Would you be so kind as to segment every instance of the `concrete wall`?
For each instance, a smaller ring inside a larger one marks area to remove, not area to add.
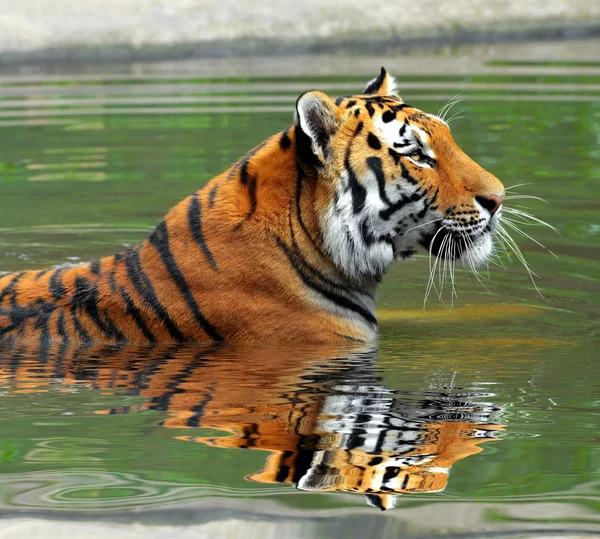
[[[378,2],[359,0],[74,0],[0,0],[0,62],[40,59],[117,58],[132,59],[201,56],[254,52],[303,52],[344,47],[352,47],[361,50],[392,44],[423,44],[477,40],[481,41],[533,37],[560,37],[566,35],[587,35],[600,33],[600,0],[385,0]]]

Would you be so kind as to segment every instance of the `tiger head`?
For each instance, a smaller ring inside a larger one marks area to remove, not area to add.
[[[394,259],[411,257],[420,248],[443,258],[466,262],[474,266],[483,263],[492,253],[492,233],[500,218],[504,192],[502,183],[465,154],[453,139],[448,125],[444,120],[407,104],[394,92],[394,81],[382,67],[380,75],[367,84],[364,94],[333,99],[318,91],[310,91],[300,96],[297,102],[295,118],[297,146],[300,159],[318,172],[319,178],[316,202],[322,230],[324,247],[339,268],[355,279],[378,279]]]

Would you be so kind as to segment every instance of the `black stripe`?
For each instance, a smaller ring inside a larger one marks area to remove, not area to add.
[[[63,283],[61,279],[61,274],[65,268],[57,268],[53,273],[50,278],[49,285],[49,289],[52,294],[56,300],[62,299],[67,293]]]
[[[352,168],[349,159],[351,151],[350,147],[348,147],[344,163],[346,169],[348,174],[348,185],[351,192],[353,204],[353,212],[356,214],[360,213],[364,208],[366,199],[367,192],[365,187],[359,183],[357,177]]]
[[[394,120],[395,120],[396,116],[396,113],[390,110],[383,112],[381,119],[382,118],[383,123],[389,123]]]
[[[410,474],[406,473],[401,486],[401,490],[405,490],[407,488],[409,480],[409,475]]]
[[[265,146],[270,139],[268,138],[252,149],[248,152],[237,162],[233,165],[227,179],[232,179],[233,177],[240,168],[246,166],[251,158]]]
[[[53,372],[52,376],[56,379],[66,378],[66,371],[64,367],[64,361],[67,349],[69,345],[64,342],[59,344],[59,348],[55,354],[56,359],[53,365]],[[64,319],[64,312],[60,311],[62,312]]]
[[[243,161],[243,162],[241,166],[240,173],[240,182],[244,185],[248,185],[251,176],[248,169],[250,163],[250,159],[248,158]]]
[[[164,324],[171,336],[178,341],[185,341],[185,337],[177,327],[168,314],[166,310],[157,297],[151,282],[147,275],[142,269],[138,251],[134,248],[125,253],[125,262],[127,274],[136,291],[155,313],[160,321]]]
[[[38,280],[50,270],[47,269],[39,271],[35,276],[34,279],[36,281]]]
[[[410,174],[407,169],[405,165],[401,162],[400,161],[401,172],[403,179],[404,179],[408,182],[413,185],[416,185],[420,182]]]
[[[301,203],[302,185],[304,177],[304,172],[301,167],[297,166],[296,191],[296,213],[298,221],[303,231],[309,240],[316,250],[320,253],[321,251],[312,235],[311,234],[305,224],[302,216]]]
[[[43,302],[38,305],[36,320],[35,319],[34,328],[41,331],[40,340],[40,346],[39,359],[43,364],[47,359],[47,348],[50,343],[49,320],[53,312],[58,307],[54,304]]]
[[[382,486],[384,485],[399,474],[401,468],[397,467],[388,466],[386,469],[382,478]]]
[[[246,216],[246,220],[250,220],[256,211],[257,207],[256,186],[257,178],[253,174],[248,181],[248,193],[250,200],[250,210]]]
[[[24,276],[26,272],[19,272],[21,273],[16,274],[4,288],[0,294],[0,304],[4,298],[12,291],[20,279]]]
[[[293,485],[297,485],[302,478],[306,475],[311,468],[312,463],[316,450],[314,449],[301,449],[296,459],[294,468],[294,472],[292,480]]]
[[[283,465],[278,468],[278,469],[277,473],[275,477],[275,481],[279,483],[284,483],[287,478],[288,478],[291,467],[287,465]]]
[[[334,333],[335,335],[340,337],[351,342],[360,343],[364,344],[367,341],[350,336],[338,333]]]
[[[213,256],[205,241],[202,228],[202,221],[201,204],[197,194],[197,193],[192,195],[188,210],[188,221],[191,232],[194,239],[201,249],[211,265],[213,269],[218,271],[218,268]]]
[[[216,195],[219,185],[220,184],[215,184],[212,188],[209,193],[208,202],[210,208],[212,208],[214,204]]]
[[[223,339],[214,326],[208,322],[201,312],[192,293],[189,288],[170,250],[169,243],[168,231],[166,223],[163,220],[156,228],[150,237],[149,242],[154,246],[161,257],[169,276],[175,283],[183,295],[187,303],[189,308],[205,333],[207,333],[214,341],[222,341]]]
[[[302,217],[301,205],[302,183],[304,176],[303,170],[297,166],[296,193],[296,215],[301,228],[318,254],[323,258],[323,253],[307,228]],[[311,265],[300,252],[300,249],[295,238],[296,236],[293,228],[292,215],[290,212],[289,221],[290,234],[294,251],[296,255],[307,270],[324,282],[335,288],[339,288],[347,286],[334,281],[325,276],[318,270]]]
[[[250,209],[244,220],[250,220],[255,212],[257,207],[256,188],[257,177],[256,174],[251,174],[248,169],[250,162],[250,156],[242,162],[240,173],[240,182],[248,188],[248,194],[250,201]]]
[[[292,246],[291,250],[299,263],[312,274],[325,283],[334,288],[344,288],[345,286],[341,283],[335,282],[324,275],[316,268],[309,263],[301,252],[295,238],[296,237],[292,221],[292,215],[290,212],[288,221]]]
[[[106,333],[109,338],[117,342],[124,342],[127,340],[123,334],[118,328],[116,324],[109,314],[105,310],[101,316],[106,329],[105,333]]]
[[[380,210],[379,217],[385,220],[389,220],[392,215],[401,209],[407,204],[416,202],[421,200],[425,196],[426,191],[417,191],[409,197],[403,196],[400,199],[384,210]]]
[[[91,343],[92,339],[87,332],[80,322],[74,310],[72,312],[72,319],[74,326],[76,332],[80,340],[87,343]]]
[[[380,141],[377,136],[376,137],[373,133],[369,133],[367,139],[368,144],[372,149],[376,150],[380,150],[382,146]]]
[[[101,264],[99,260],[95,260],[90,263],[90,270],[92,274],[97,275],[101,272],[100,271]]]
[[[161,395],[152,398],[149,404],[154,410],[168,410],[172,396],[183,391],[179,386],[183,382],[188,381],[198,367],[205,361],[204,354],[205,351],[210,352],[210,347],[202,350],[202,354],[195,354],[191,361],[187,362],[184,368],[180,370],[164,385],[165,389],[169,389],[172,391],[164,391]],[[144,372],[137,385],[142,389],[147,388],[152,380],[152,376],[158,371],[159,367],[172,358],[174,354],[180,349],[177,347],[162,356],[151,369]]]
[[[69,342],[69,338],[65,328],[65,315],[64,311],[60,310],[59,315],[57,323],[57,331],[60,338],[62,339],[64,343],[68,343]]]
[[[227,177],[228,180],[231,180],[245,163],[268,142],[269,139],[262,141],[259,145],[252,149],[248,152],[240,159],[235,163],[232,166]]]
[[[377,319],[367,309],[345,297],[325,289],[320,286],[314,281],[304,272],[295,255],[283,241],[276,237],[277,244],[287,257],[290,263],[300,278],[306,285],[319,293],[324,297],[340,307],[350,310],[358,314],[371,324],[377,326]]]
[[[210,384],[207,388],[207,392],[203,396],[205,397],[200,403],[190,409],[194,414],[186,419],[186,426],[191,427],[198,427],[200,424],[200,420],[204,414],[204,410],[207,405],[213,400],[213,394],[215,391],[217,384],[216,380]]]
[[[109,285],[113,294],[117,292],[114,269],[108,274],[109,284]]]
[[[352,168],[350,162],[351,148],[352,140],[363,130],[363,122],[360,122],[356,127],[353,139],[350,140],[346,152],[344,164],[348,174],[348,186],[351,192],[353,204],[353,212],[356,214],[361,212],[364,208],[367,192],[365,187],[359,183],[357,177]]]
[[[101,313],[98,309],[98,301],[99,299],[97,285],[82,277],[75,278],[75,291],[71,298],[72,307],[74,312],[81,308],[88,316],[91,320],[110,341],[125,341],[123,334],[118,329],[110,317],[107,313]]]
[[[283,131],[281,135],[279,140],[279,144],[281,149],[286,150],[290,148],[292,143],[288,133],[290,128],[289,127]]]
[[[367,218],[362,220],[360,227],[361,236],[363,240],[367,247],[369,247],[374,243],[375,243],[377,239],[368,227]]]
[[[140,312],[135,305],[133,301],[126,291],[124,287],[119,287],[119,292],[125,304],[126,308],[126,314],[131,317],[147,339],[150,343],[156,342],[156,339],[144,321]]]
[[[379,75],[373,80],[368,84],[364,91],[365,94],[374,94],[378,92],[383,84],[387,76],[387,71],[382,67]]]
[[[371,156],[367,158],[366,162],[368,167],[374,174],[378,183],[379,193],[381,200],[388,206],[392,204],[388,197],[385,189],[386,185],[385,175],[383,171],[382,160],[378,157]]]
[[[406,142],[400,143],[394,142],[393,144],[394,148],[404,148],[408,146],[410,146],[413,144],[410,142]],[[412,156],[412,153],[411,154]]]

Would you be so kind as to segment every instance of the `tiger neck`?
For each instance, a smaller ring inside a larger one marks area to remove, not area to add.
[[[283,300],[292,288],[298,296],[302,296],[307,311],[314,311],[316,301],[319,311],[345,319],[359,326],[367,326],[363,334],[376,334],[375,303],[376,281],[365,280],[358,282],[347,275],[327,252],[320,214],[329,202],[329,195],[312,167],[299,164],[294,131],[290,129],[272,137],[251,151],[231,168],[212,180],[203,188],[174,208],[142,247],[143,250],[154,250],[163,242],[167,228],[172,250],[179,252],[185,248],[176,245],[190,240],[189,231],[202,248],[203,262],[197,261],[195,278],[216,280],[221,267],[233,267],[239,291],[256,288]],[[255,267],[253,275],[248,269],[249,264]],[[297,286],[298,278],[303,286]]]
[[[337,227],[332,236],[330,210],[337,196],[330,181],[320,177],[316,170],[304,156],[306,150],[298,146],[294,127],[268,139],[252,150],[223,174],[210,181],[196,196],[208,193],[207,217],[217,216],[219,220],[214,229],[222,229],[228,227],[246,240],[255,242],[266,234],[274,239],[286,256],[291,253],[301,255],[310,265],[348,289],[373,292],[379,280],[379,276],[357,272],[349,256],[339,257],[336,251],[341,249],[346,253],[352,248],[346,244],[355,242],[355,238],[337,235]]]

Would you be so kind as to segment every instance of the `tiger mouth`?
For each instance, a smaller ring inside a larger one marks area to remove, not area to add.
[[[491,227],[487,227],[482,231],[475,234],[470,234],[455,230],[451,230],[439,225],[433,232],[421,236],[419,243],[428,253],[444,260],[451,260],[461,261],[468,257],[479,262],[484,262],[488,257],[491,252]]]

